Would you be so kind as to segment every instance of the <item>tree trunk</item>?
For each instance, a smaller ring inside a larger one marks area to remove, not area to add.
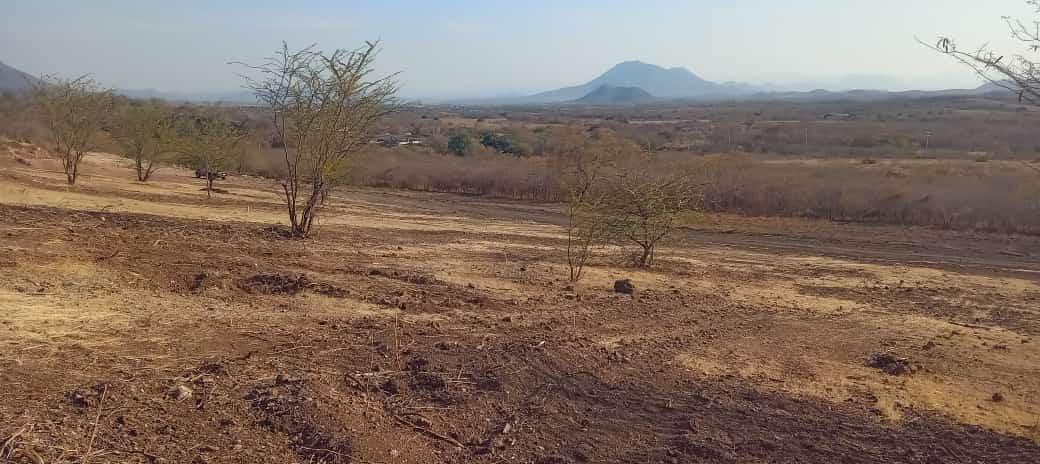
[[[67,165],[65,170],[66,172],[68,185],[74,185],[77,179],[78,175],[78,163],[76,159],[72,158]]]
[[[641,256],[638,262],[639,267],[649,267],[652,260],[653,252],[653,245],[647,244],[649,245],[643,245],[643,251]]]
[[[61,153],[63,156],[61,160],[63,169],[66,176],[68,185],[73,185],[75,182],[75,176],[72,170],[73,166],[73,154],[69,151],[65,151]]]
[[[287,180],[282,184],[285,197],[290,223],[290,235],[295,238],[302,238],[300,234],[301,230],[297,213],[296,212],[296,204],[295,189],[290,190],[289,181]]]
[[[207,189],[206,187],[207,195],[207,199],[211,199],[212,188],[214,177],[211,173],[207,173]]]
[[[155,160],[149,160],[143,171],[143,177],[139,178],[143,182],[147,182],[156,169]]]
[[[566,255],[569,271],[569,282],[576,282],[578,278],[574,254],[574,226],[569,223],[567,233],[567,242]]]
[[[309,235],[309,231],[312,226],[322,199],[326,191],[323,182],[319,181],[314,184],[298,220],[293,217],[293,235],[299,238],[305,238]]]

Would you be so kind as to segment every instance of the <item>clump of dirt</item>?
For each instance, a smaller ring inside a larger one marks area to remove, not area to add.
[[[279,239],[286,240],[294,238],[291,228],[281,225],[272,225],[267,227],[262,228],[259,235],[267,239]]]
[[[348,291],[330,284],[317,282],[313,282],[307,286],[311,291],[328,296],[342,298],[348,296]]]
[[[407,273],[399,276],[399,280],[410,283],[420,285],[428,285],[438,283],[436,279],[431,276],[423,274],[413,273]]]
[[[878,369],[889,375],[897,376],[912,374],[915,370],[909,359],[895,356],[890,353],[874,353],[867,359],[866,366]]]
[[[409,359],[406,363],[407,369],[413,373],[416,373],[426,369],[430,362],[426,358],[417,355]]]
[[[227,375],[227,369],[225,365],[219,362],[210,362],[204,364],[195,370],[201,375]]]
[[[494,374],[490,372],[488,372],[474,376],[474,380],[478,389],[484,391],[502,391],[503,386],[501,380]]]
[[[374,268],[369,270],[369,275],[389,278],[395,280],[418,285],[429,285],[439,283],[437,279],[431,276],[425,274],[405,272],[396,270],[387,270]]]
[[[294,276],[283,274],[257,274],[242,280],[238,282],[238,287],[250,294],[271,295],[295,295],[305,290],[309,290],[324,295],[343,298],[349,294],[346,290],[327,283],[313,282],[305,275]]]
[[[248,293],[255,294],[264,294],[268,295],[285,294],[294,295],[306,289],[311,282],[305,275],[293,276],[281,274],[258,274],[247,278],[239,282],[239,287]]]
[[[457,405],[465,402],[467,393],[451,385],[455,379],[441,370],[432,368],[429,361],[420,355],[415,355],[406,362],[406,371],[392,371],[376,372],[351,376],[355,385],[366,391],[379,391],[390,396],[401,395],[416,395],[431,402],[446,405]],[[502,388],[501,382],[491,374],[478,377],[466,374],[457,379],[466,384],[471,384],[484,391],[496,391]]]
[[[459,403],[463,401],[463,397],[457,392],[449,390],[447,381],[444,376],[437,372],[427,370],[430,362],[425,358],[421,356],[415,356],[406,363],[408,370],[408,385],[410,390],[428,397],[432,401],[447,405]]]
[[[101,383],[88,388],[79,389],[66,393],[66,400],[73,406],[80,409],[84,409],[93,408],[97,406],[102,396],[108,387],[106,384]]]
[[[347,463],[351,462],[352,444],[349,439],[339,434],[329,432],[316,417],[316,413],[320,406],[304,380],[279,375],[273,382],[259,384],[248,393],[245,399],[249,401],[253,409],[263,417],[261,424],[271,430],[287,435],[298,455],[307,462],[317,462],[333,464]]]
[[[403,387],[401,385],[395,378],[391,377],[386,380],[386,381],[379,385],[379,390],[380,390],[389,395],[396,395],[402,392]]]
[[[417,373],[412,373],[409,385],[414,390],[421,390],[431,392],[440,391],[445,389],[447,385],[444,379],[439,375],[433,373],[423,372],[415,372]]]

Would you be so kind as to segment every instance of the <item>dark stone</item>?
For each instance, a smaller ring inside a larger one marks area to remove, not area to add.
[[[635,287],[630,279],[623,279],[619,280],[616,280],[614,284],[614,291],[618,293],[627,294],[633,294],[635,291]]]

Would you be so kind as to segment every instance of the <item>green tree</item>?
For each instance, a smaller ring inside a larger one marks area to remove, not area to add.
[[[481,145],[491,148],[498,149],[501,143],[498,136],[492,132],[486,132],[481,135],[480,141]]]
[[[491,132],[486,132],[481,137],[480,142],[483,146],[494,149],[501,153],[517,156],[524,156],[530,153],[530,147],[525,144],[517,142],[514,138],[507,135],[501,135]]]
[[[468,153],[472,144],[471,138],[465,134],[455,134],[448,140],[448,150],[458,156],[463,156]]]

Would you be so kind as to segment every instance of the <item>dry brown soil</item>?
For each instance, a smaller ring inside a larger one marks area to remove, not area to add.
[[[677,232],[651,271],[624,266],[624,250],[606,248],[579,286],[566,283],[559,214],[553,206],[393,191],[347,190],[332,198],[315,238],[286,240],[275,182],[236,176],[218,185],[227,192],[208,200],[187,171],[169,168],[148,184],[134,182],[125,162],[101,153],[89,157],[79,186],[65,187],[56,161],[26,145],[0,143],[0,463],[428,463],[432,462],[821,463],[1040,463],[1040,239],[1031,237],[738,217],[706,217]],[[613,293],[613,281],[630,277],[638,290],[632,296]]]

